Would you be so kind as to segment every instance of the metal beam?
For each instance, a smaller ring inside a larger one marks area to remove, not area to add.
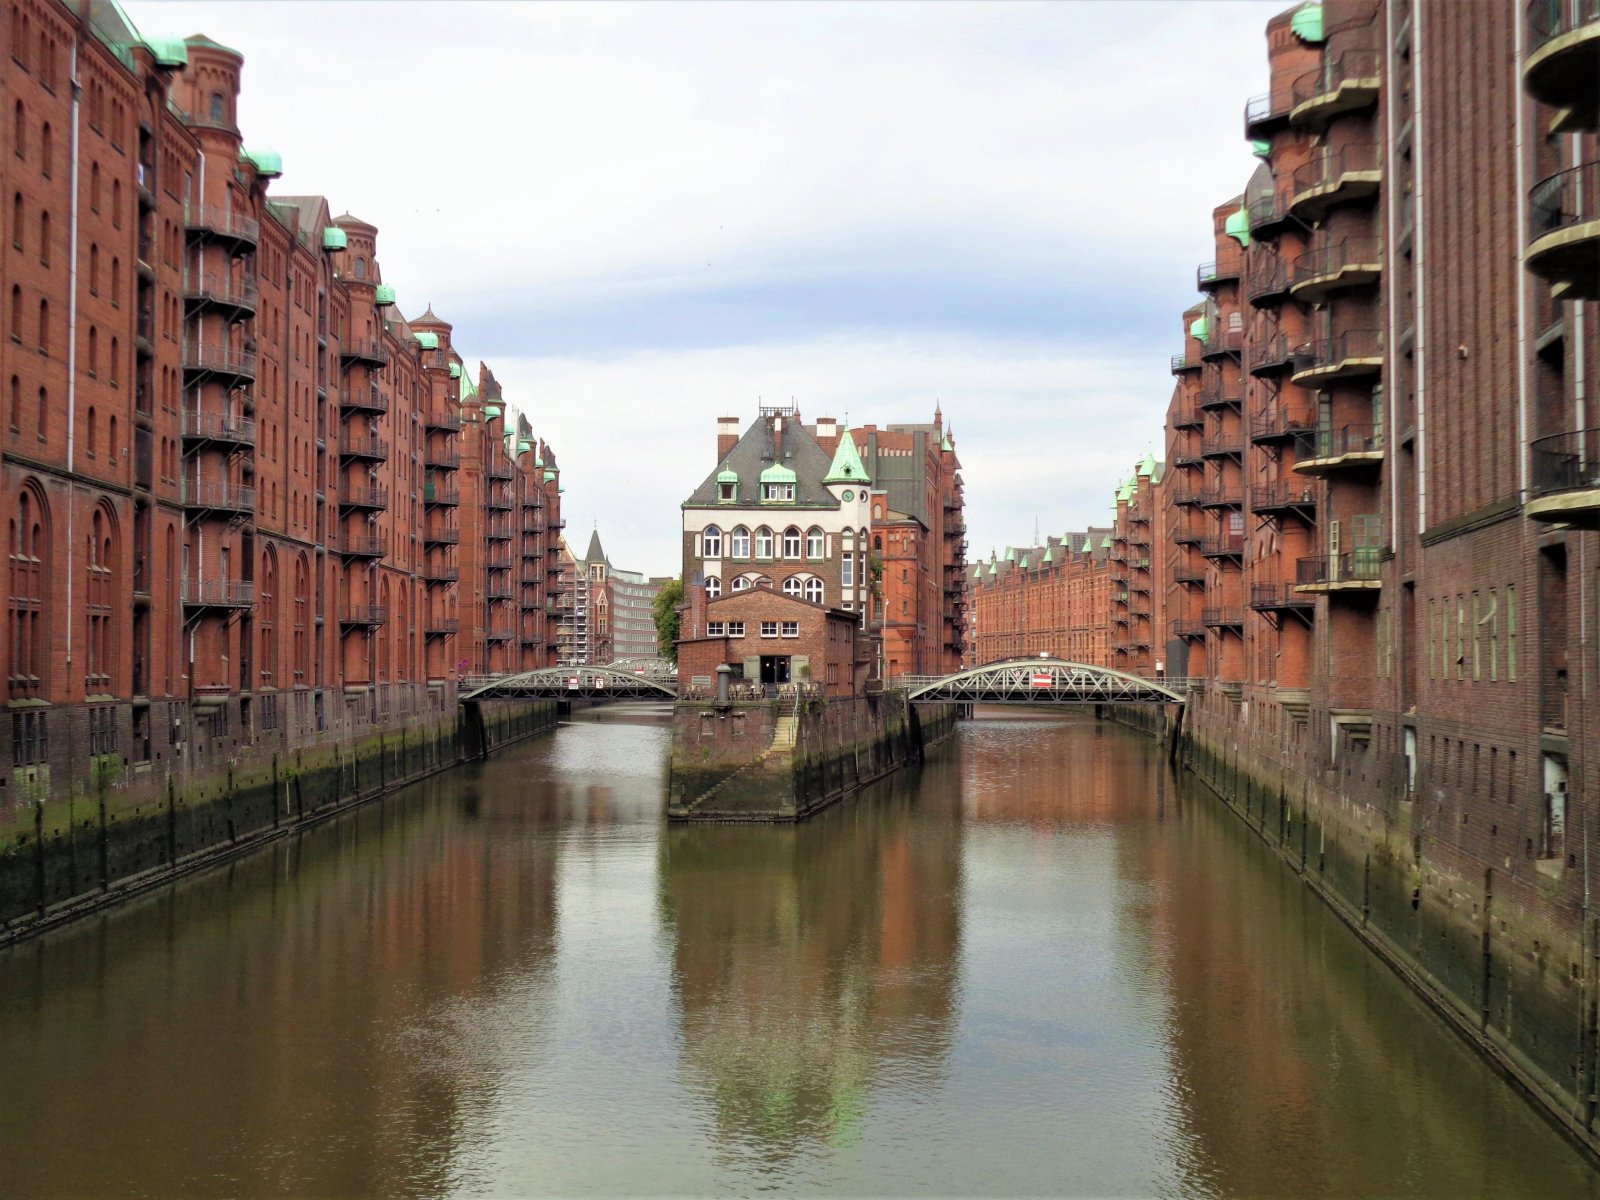
[[[632,671],[606,666],[553,667],[475,682],[477,686],[459,696],[460,700],[562,699],[606,700],[616,699],[676,701],[678,697],[676,681],[665,681]]]
[[[956,703],[1101,704],[1184,704],[1184,697],[1161,683],[1107,668],[1055,659],[1027,658],[989,664],[947,676],[903,676],[899,681],[912,701]]]

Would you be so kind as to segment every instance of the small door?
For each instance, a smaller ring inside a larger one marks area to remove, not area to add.
[[[763,655],[760,661],[760,677],[762,684],[780,685],[790,683],[791,661],[789,656]]]

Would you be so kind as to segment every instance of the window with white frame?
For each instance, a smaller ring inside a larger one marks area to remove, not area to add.
[[[736,559],[748,559],[750,555],[750,535],[747,527],[739,526],[733,529],[730,536],[729,555]]]
[[[745,637],[745,625],[743,621],[729,621],[727,624],[727,637]]]
[[[802,592],[802,580],[796,576],[790,576],[784,579],[782,586],[782,590],[785,595],[792,596],[800,596]]]
[[[825,541],[823,532],[820,528],[813,527],[806,533],[806,558],[813,560],[822,560],[825,556]]]
[[[747,576],[738,576],[732,582],[732,591],[737,592],[747,590],[752,586],[751,581]]]
[[[719,527],[714,524],[705,528],[702,534],[702,556],[711,559],[721,558],[722,550],[722,534]]]
[[[824,586],[821,579],[813,577],[807,579],[804,583],[803,596],[805,600],[822,605],[824,599]]]
[[[785,559],[795,560],[801,557],[803,541],[801,531],[795,527],[790,527],[783,532],[783,555]]]
[[[770,559],[774,557],[774,536],[772,530],[764,526],[756,530],[755,541],[755,556],[759,559]]]
[[[781,636],[785,638],[798,638],[799,634],[799,621],[783,621],[781,624]]]
[[[844,554],[840,560],[840,583],[845,588],[850,588],[854,586],[855,576],[855,560],[853,554]]]
[[[707,635],[712,637],[723,636],[725,632],[725,623],[720,621],[708,621],[707,626]]]
[[[760,624],[760,636],[764,638],[774,638],[778,636],[779,623],[775,621],[762,621]]]
[[[793,502],[795,498],[795,485],[791,483],[768,483],[762,485],[762,500],[772,502]]]
[[[705,585],[706,594],[709,599],[714,599],[720,596],[722,589],[721,580],[716,576],[710,576],[705,581]]]

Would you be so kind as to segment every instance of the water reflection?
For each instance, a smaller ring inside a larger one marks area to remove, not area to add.
[[[947,761],[878,786],[867,802],[833,810],[804,827],[674,827],[661,841],[661,910],[674,940],[673,984],[682,1019],[683,1057],[693,1084],[714,1110],[717,1149],[730,1160],[779,1165],[860,1139],[867,1092],[874,1087],[920,1090],[939,1086],[952,1041],[960,960],[961,830]]]

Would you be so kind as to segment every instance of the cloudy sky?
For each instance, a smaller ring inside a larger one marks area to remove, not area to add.
[[[1183,307],[1194,301],[1194,265],[1211,256],[1211,208],[1240,191],[1253,165],[1242,137],[1242,102],[1266,86],[1264,22],[1285,3],[1058,2],[957,4],[522,4],[127,0],[127,12],[145,35],[205,33],[246,55],[240,122],[247,144],[283,153],[282,194],[315,193],[379,226],[382,270],[408,316],[433,303],[468,362],[484,359],[561,457],[570,537],[581,542],[595,521],[617,566],[676,574],[678,504],[714,465],[714,418],[793,398],[808,419],[831,414],[856,424],[927,420],[940,402],[964,463],[973,554],[1104,520],[1114,486],[1159,438]]]

